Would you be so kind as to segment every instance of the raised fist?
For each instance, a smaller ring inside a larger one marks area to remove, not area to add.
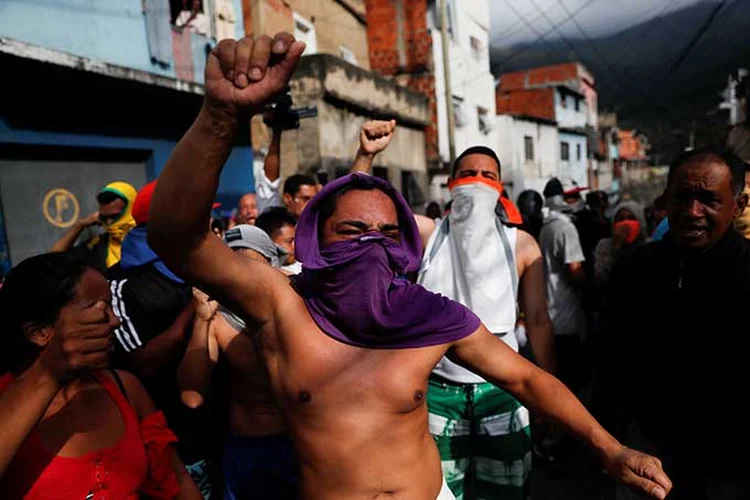
[[[373,120],[364,123],[361,129],[360,138],[360,147],[362,151],[370,155],[374,155],[382,151],[387,147],[391,140],[395,130],[396,124],[395,120],[386,121],[378,120]]]
[[[278,34],[272,39],[266,35],[261,36],[254,40],[250,37],[245,37],[238,41],[229,39],[222,40],[210,53],[205,69],[205,87],[207,104],[234,117],[240,114],[256,114],[281,91],[285,90],[305,47],[304,43],[295,41],[293,35],[283,32]]]

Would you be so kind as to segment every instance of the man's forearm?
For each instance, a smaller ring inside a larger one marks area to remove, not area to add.
[[[190,408],[196,408],[202,405],[211,380],[212,365],[209,350],[209,331],[213,321],[196,317],[193,324],[193,332],[185,353],[177,371],[177,384],[182,402]]]
[[[366,153],[359,148],[356,155],[353,165],[350,172],[357,172],[370,173],[372,166],[374,160],[375,154]]]
[[[72,248],[79,237],[86,227],[81,224],[76,223],[52,246],[50,251],[55,252],[64,252]]]
[[[6,389],[0,397],[0,478],[2,478],[8,466],[23,443],[36,426],[54,397],[61,387],[58,381],[45,370],[40,361],[36,361],[33,365]]]
[[[272,139],[270,143],[268,153],[264,162],[264,172],[268,180],[272,182],[280,177],[280,147],[282,131],[281,129],[274,129],[272,133]]]
[[[160,176],[155,192],[149,218],[149,243],[170,267],[179,272],[187,262],[191,251],[195,250],[208,235],[210,214],[219,182],[220,173],[233,145],[238,126],[236,120],[217,111],[210,111],[205,103],[193,125],[177,145]]]
[[[517,387],[508,387],[508,390],[518,397],[520,401],[534,412],[559,423],[572,435],[578,438],[588,445],[600,458],[609,457],[616,453],[620,446],[619,442],[600,425],[573,394],[556,378],[536,368],[533,374]]]

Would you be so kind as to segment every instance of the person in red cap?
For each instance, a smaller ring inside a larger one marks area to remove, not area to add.
[[[115,331],[116,342],[113,363],[131,371],[139,377],[159,408],[163,410],[171,427],[179,439],[177,446],[178,452],[188,471],[204,494],[210,490],[206,452],[208,445],[196,431],[203,416],[181,404],[174,374],[188,344],[195,311],[192,287],[169,269],[149,246],[147,240],[149,213],[156,180],[139,190],[133,204],[132,215],[137,225],[129,233],[123,242],[121,262],[110,271],[110,289],[112,297],[112,308],[122,323]]]

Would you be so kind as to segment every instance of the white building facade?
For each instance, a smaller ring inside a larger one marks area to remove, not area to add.
[[[497,143],[495,147],[502,164],[502,178],[511,197],[514,201],[523,190],[532,189],[541,193],[548,179],[557,175],[558,168],[559,146],[557,126],[555,122],[527,116],[496,115]]]
[[[438,1],[429,1],[427,24],[431,31],[437,105],[439,154],[443,164],[450,162],[447,111],[452,112],[457,120],[454,137],[456,156],[470,146],[481,145],[492,147],[496,144],[495,125],[495,108],[494,77],[490,71],[489,43],[490,13],[488,0],[446,0],[448,15],[449,53],[452,101],[447,109],[442,44],[439,20]]]

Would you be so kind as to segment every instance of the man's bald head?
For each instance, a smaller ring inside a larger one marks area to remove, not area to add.
[[[258,211],[256,195],[252,193],[247,193],[241,197],[238,203],[236,219],[236,224],[247,224],[254,225],[258,216]]]

